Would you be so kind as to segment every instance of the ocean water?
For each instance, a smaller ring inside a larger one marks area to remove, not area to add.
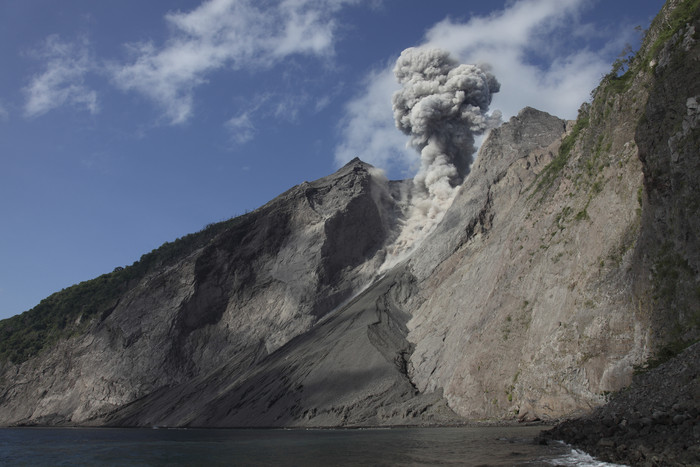
[[[545,446],[533,444],[533,439],[542,427],[458,427],[454,428],[409,428],[330,430],[191,429],[46,428],[0,428],[0,465],[63,466],[158,466],[162,465],[321,466],[465,465],[470,466],[609,466],[563,444]]]

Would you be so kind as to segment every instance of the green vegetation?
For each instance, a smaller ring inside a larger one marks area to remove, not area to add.
[[[559,156],[567,159],[575,143],[578,138],[581,131],[589,126],[589,118],[586,110],[582,115],[579,116],[572,130],[571,134],[564,138],[561,145],[559,149]]]
[[[514,385],[511,385],[507,388],[506,388],[505,392],[508,402],[512,402],[513,400],[513,392],[515,388]]]
[[[652,59],[656,58],[662,46],[697,15],[700,8],[700,0],[684,0],[671,12],[670,16],[666,22],[660,15],[655,18],[652,28],[659,31],[657,38],[647,47],[643,47],[639,51],[646,50],[646,54],[642,56],[632,53],[631,47],[627,45],[613,65],[611,71],[604,77],[598,90],[593,91],[597,94],[601,90],[605,95],[625,93],[631,86],[635,76],[647,68]]]
[[[635,76],[647,69],[652,59],[656,58],[662,46],[687,24],[692,22],[693,18],[697,16],[700,9],[700,0],[684,0],[672,11],[668,20],[664,20],[660,15],[655,18],[652,28],[659,31],[657,38],[647,47],[641,48],[647,52],[643,56],[633,54],[630,45],[626,46],[618,58],[613,64],[611,71],[604,77],[599,88],[605,94],[618,94],[626,92],[631,86]]]
[[[611,72],[605,76],[602,83],[604,86],[606,91],[616,94],[620,94],[626,92],[631,86],[634,78],[639,72],[639,65],[634,61],[634,57],[630,57],[625,59],[618,58],[614,63]],[[618,70],[623,64],[629,68],[622,74],[618,76]]]
[[[581,132],[589,126],[588,105],[584,105],[579,112],[579,116],[571,132],[564,139],[561,144],[557,155],[540,173],[536,179],[537,183],[534,193],[542,192],[542,197],[548,191],[567,163],[571,152]]]
[[[179,260],[185,255],[208,244],[213,238],[222,232],[235,226],[243,220],[245,216],[241,216],[217,223],[209,225],[199,232],[165,243],[160,247],[142,256],[139,261],[125,268],[118,267],[112,272],[67,288],[48,297],[30,310],[0,322],[0,362],[8,360],[16,364],[22,363],[60,340],[83,332],[94,319],[104,320],[116,307],[122,295],[137,284],[148,273]]]
[[[508,340],[511,330],[510,325],[512,321],[512,317],[508,314],[505,319],[506,323],[501,329],[502,333],[502,337],[503,341]]]
[[[634,76],[636,76],[640,70],[638,61],[635,61],[635,56],[631,47],[628,43],[613,63],[611,71],[602,79],[601,86],[614,93],[622,93],[628,90],[631,86]]]
[[[587,211],[587,208],[590,202],[590,198],[585,207],[574,216],[574,219],[578,221],[589,220],[590,220],[590,218]]]
[[[23,362],[63,337],[67,337],[81,330],[95,316],[107,313],[115,307],[119,295],[126,290],[127,282],[119,277],[129,269],[123,269],[73,286],[56,293],[41,301],[36,307],[22,314],[0,322],[0,360],[8,359],[15,363]]]
[[[642,207],[643,203],[643,185],[641,185],[638,187],[637,196],[637,200],[640,207]]]
[[[530,196],[540,193],[540,201],[542,201],[567,164],[572,150],[581,137],[582,131],[590,126],[592,114],[606,117],[614,107],[614,96],[629,91],[636,76],[651,69],[648,66],[652,58],[656,57],[661,46],[687,23],[700,14],[700,0],[684,0],[671,14],[667,22],[659,15],[654,22],[664,21],[662,25],[652,25],[652,29],[661,31],[652,45],[646,42],[640,50],[643,54],[633,52],[629,45],[625,47],[618,58],[613,64],[610,71],[601,81],[599,85],[592,93],[594,100],[593,104],[584,104],[579,111],[579,115],[574,127],[562,142],[558,154],[542,171],[536,179],[535,188]],[[604,134],[599,134],[597,144],[577,176],[577,180],[583,176],[587,176],[585,188],[592,188],[592,196],[602,191],[602,184],[595,176],[611,163],[600,156],[604,153],[609,154],[612,149],[612,141],[605,142]],[[590,218],[585,207],[575,215],[574,220],[585,220]],[[597,112],[591,112],[591,108],[597,108]],[[632,101],[636,103],[636,97],[631,97]]]
[[[668,21],[664,21],[661,28],[659,28],[660,32],[657,38],[650,47],[646,62],[656,56],[660,49],[677,31],[695,18],[700,10],[700,0],[685,0],[678,5],[672,12]],[[655,28],[657,22],[662,21],[661,17],[657,16],[651,26]]]

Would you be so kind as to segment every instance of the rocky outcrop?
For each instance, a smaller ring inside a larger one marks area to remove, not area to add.
[[[425,394],[418,391],[406,375],[405,362],[411,347],[405,339],[405,323],[408,317],[401,309],[402,299],[411,294],[410,279],[392,272],[343,306],[325,317],[310,331],[293,339],[277,351],[246,367],[235,359],[212,372],[173,387],[164,388],[107,415],[90,420],[90,424],[138,426],[273,426],[360,426],[458,423],[461,419],[450,410],[439,392]]]
[[[650,337],[656,346],[651,365],[667,360],[662,366],[636,376],[631,386],[613,395],[607,404],[582,417],[565,422],[543,435],[542,440],[561,439],[582,448],[603,459],[639,466],[673,465],[696,465],[700,463],[700,420],[698,404],[700,397],[700,344],[695,344],[674,358],[687,344],[698,340],[700,317],[700,262],[698,256],[698,209],[700,170],[700,137],[697,102],[700,97],[700,49],[696,32],[700,26],[700,13],[692,2],[669,1],[655,20],[642,48],[632,63],[632,69],[644,68],[646,72],[640,80],[650,91],[640,110],[635,137],[644,176],[644,189],[639,192],[640,229],[630,268],[637,315],[648,328]],[[645,371],[648,362],[639,367]]]
[[[641,466],[700,465],[700,409],[697,402],[700,398],[700,344],[694,344],[675,359],[637,376],[630,387],[614,395],[609,402],[581,419],[567,421],[541,434],[538,442],[547,443],[557,439],[575,445],[603,460]]]
[[[636,294],[649,313],[657,340],[673,347],[685,342],[697,341],[700,321],[700,197],[700,96],[700,10],[688,10],[690,2],[673,1],[667,4],[655,21],[656,29],[660,29],[671,37],[664,42],[647,42],[638,55],[639,60],[648,59],[650,52],[644,53],[655,46],[659,49],[658,57],[648,62],[653,65],[649,80],[649,97],[642,109],[635,135],[643,167],[645,195],[643,199],[642,227],[637,262],[641,271],[635,284]]]
[[[493,183],[467,183],[449,211],[458,221],[453,229],[461,233],[452,253],[431,269],[416,260],[415,270],[431,271],[419,285],[424,302],[417,307],[409,324],[409,339],[417,346],[411,360],[418,388],[443,388],[451,407],[468,418],[553,418],[601,404],[604,393],[629,385],[633,365],[643,361],[649,349],[648,326],[635,315],[633,295],[629,286],[631,257],[640,227],[637,193],[642,185],[642,167],[636,156],[633,127],[619,126],[604,137],[610,146],[609,152],[592,153],[586,146],[600,138],[593,129],[580,133],[560,172],[548,182],[548,172],[560,159],[564,123],[550,117],[526,118],[533,111],[526,112],[504,126],[498,135],[506,141],[490,139],[484,144],[472,176],[492,177]],[[538,132],[540,125],[548,130],[540,133],[547,142],[531,150],[520,150],[514,140],[521,133]],[[438,233],[426,240],[426,250],[447,244]],[[500,170],[495,159],[510,151],[513,162]],[[580,171],[588,165],[592,166],[591,174]],[[571,138],[575,127],[571,127],[567,138]]]

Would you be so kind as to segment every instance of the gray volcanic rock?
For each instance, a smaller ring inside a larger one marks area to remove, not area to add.
[[[579,419],[569,420],[541,434],[539,441],[563,440],[580,447],[599,458],[611,462],[621,462],[631,465],[700,465],[700,409],[697,404],[700,399],[700,342],[685,350],[678,357],[636,377],[631,385],[625,391],[615,394],[606,405]]]
[[[680,348],[700,338],[698,209],[700,170],[698,151],[699,50],[695,32],[699,29],[698,12],[669,1],[652,28],[629,73],[621,77],[610,75],[603,80],[592,103],[582,106],[578,120],[570,123],[561,140],[564,122],[528,108],[488,137],[473,169],[440,226],[409,259],[409,269],[418,279],[419,298],[413,300],[408,338],[416,347],[411,357],[411,376],[419,391],[443,390],[450,407],[467,418],[555,419],[589,410],[605,402],[605,396],[630,384],[634,367],[667,347]],[[661,30],[671,24],[679,28],[660,48]],[[689,24],[677,17],[690,12]],[[665,56],[662,64],[653,53]]]
[[[232,225],[199,247],[150,272],[126,291],[111,310],[94,319],[86,333],[59,342],[53,349],[17,366],[6,361],[0,369],[0,424],[68,423],[80,424],[142,398],[225,369],[247,370],[314,326],[323,317],[369,283],[384,258],[383,245],[394,238],[406,196],[405,184],[388,182],[370,166],[356,159],[329,177],[295,187],[259,209],[232,221]]]
[[[487,211],[492,210],[494,187],[510,172],[515,180],[508,180],[508,185],[514,187],[509,196],[515,201],[535,177],[538,171],[551,160],[559,142],[566,130],[566,121],[535,109],[528,107],[520,111],[518,115],[500,127],[492,130],[483,145],[469,175],[460,189],[452,205],[428,240],[423,242],[411,261],[417,276],[422,279],[427,279],[437,266],[454,253],[484,226],[488,228],[491,221],[485,218]],[[527,159],[532,154],[532,161]]]
[[[675,358],[671,358],[690,342],[698,342],[700,317],[700,245],[698,241],[700,185],[700,133],[697,102],[700,97],[700,48],[696,31],[700,29],[700,10],[686,9],[684,18],[681,1],[669,1],[656,18],[637,58],[636,66],[650,66],[654,78],[644,84],[651,88],[649,96],[641,110],[635,136],[644,173],[644,192],[640,191],[640,233],[630,266],[638,319],[648,326],[650,338],[657,346],[657,357],[650,361],[668,360],[657,368],[637,376],[629,387],[613,395],[607,404],[580,418],[563,423],[544,435],[545,438],[564,440],[608,460],[643,466],[668,465],[698,465],[700,459],[700,344],[694,344]],[[655,47],[660,49],[656,57],[649,53]],[[669,39],[659,42],[662,33]]]
[[[413,281],[395,272],[387,275],[348,303],[324,318],[310,331],[293,339],[277,351],[246,368],[234,359],[215,371],[173,387],[165,388],[108,415],[89,422],[104,425],[149,426],[219,426],[226,427],[249,426],[357,426],[455,423],[462,420],[447,407],[440,393],[423,394],[416,390],[406,374],[406,359],[411,347],[405,339],[407,315],[401,310],[402,298],[414,292],[407,289]]]

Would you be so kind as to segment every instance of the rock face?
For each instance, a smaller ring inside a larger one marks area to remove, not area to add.
[[[455,423],[477,419],[554,419],[587,412],[632,382],[633,370],[652,356],[675,353],[700,337],[700,287],[698,113],[700,98],[696,11],[687,7],[693,2],[668,1],[625,75],[609,74],[573,123],[528,107],[488,136],[472,169],[440,224],[404,261],[385,272],[381,267],[411,202],[411,181],[389,182],[370,166],[356,159],[329,177],[294,187],[258,210],[162,247],[133,266],[57,294],[22,316],[0,323],[0,335],[15,340],[25,325],[44,333],[46,314],[66,313],[58,322],[64,331],[34,354],[0,361],[0,424],[167,426],[342,426]]]
[[[416,346],[411,358],[411,378],[421,392],[441,388],[451,408],[467,418],[492,418],[551,419],[583,412],[603,403],[606,395],[630,384],[634,368],[655,353],[681,348],[699,338],[700,302],[697,224],[700,169],[697,106],[700,78],[696,35],[698,12],[686,2],[668,2],[625,76],[608,75],[597,90],[592,104],[582,106],[578,120],[563,135],[564,122],[528,109],[489,136],[471,173],[442,223],[410,261],[409,269],[417,276],[420,296],[411,312],[408,339]],[[664,61],[653,66],[655,49]],[[676,23],[678,31],[662,30]]]
[[[637,377],[631,386],[624,391],[612,397],[609,403],[580,419],[567,421],[541,435],[540,441],[561,440],[580,446],[597,457],[610,462],[617,462],[633,465],[698,465],[700,461],[700,409],[697,403],[700,398],[700,344],[694,344],[675,359]]]

